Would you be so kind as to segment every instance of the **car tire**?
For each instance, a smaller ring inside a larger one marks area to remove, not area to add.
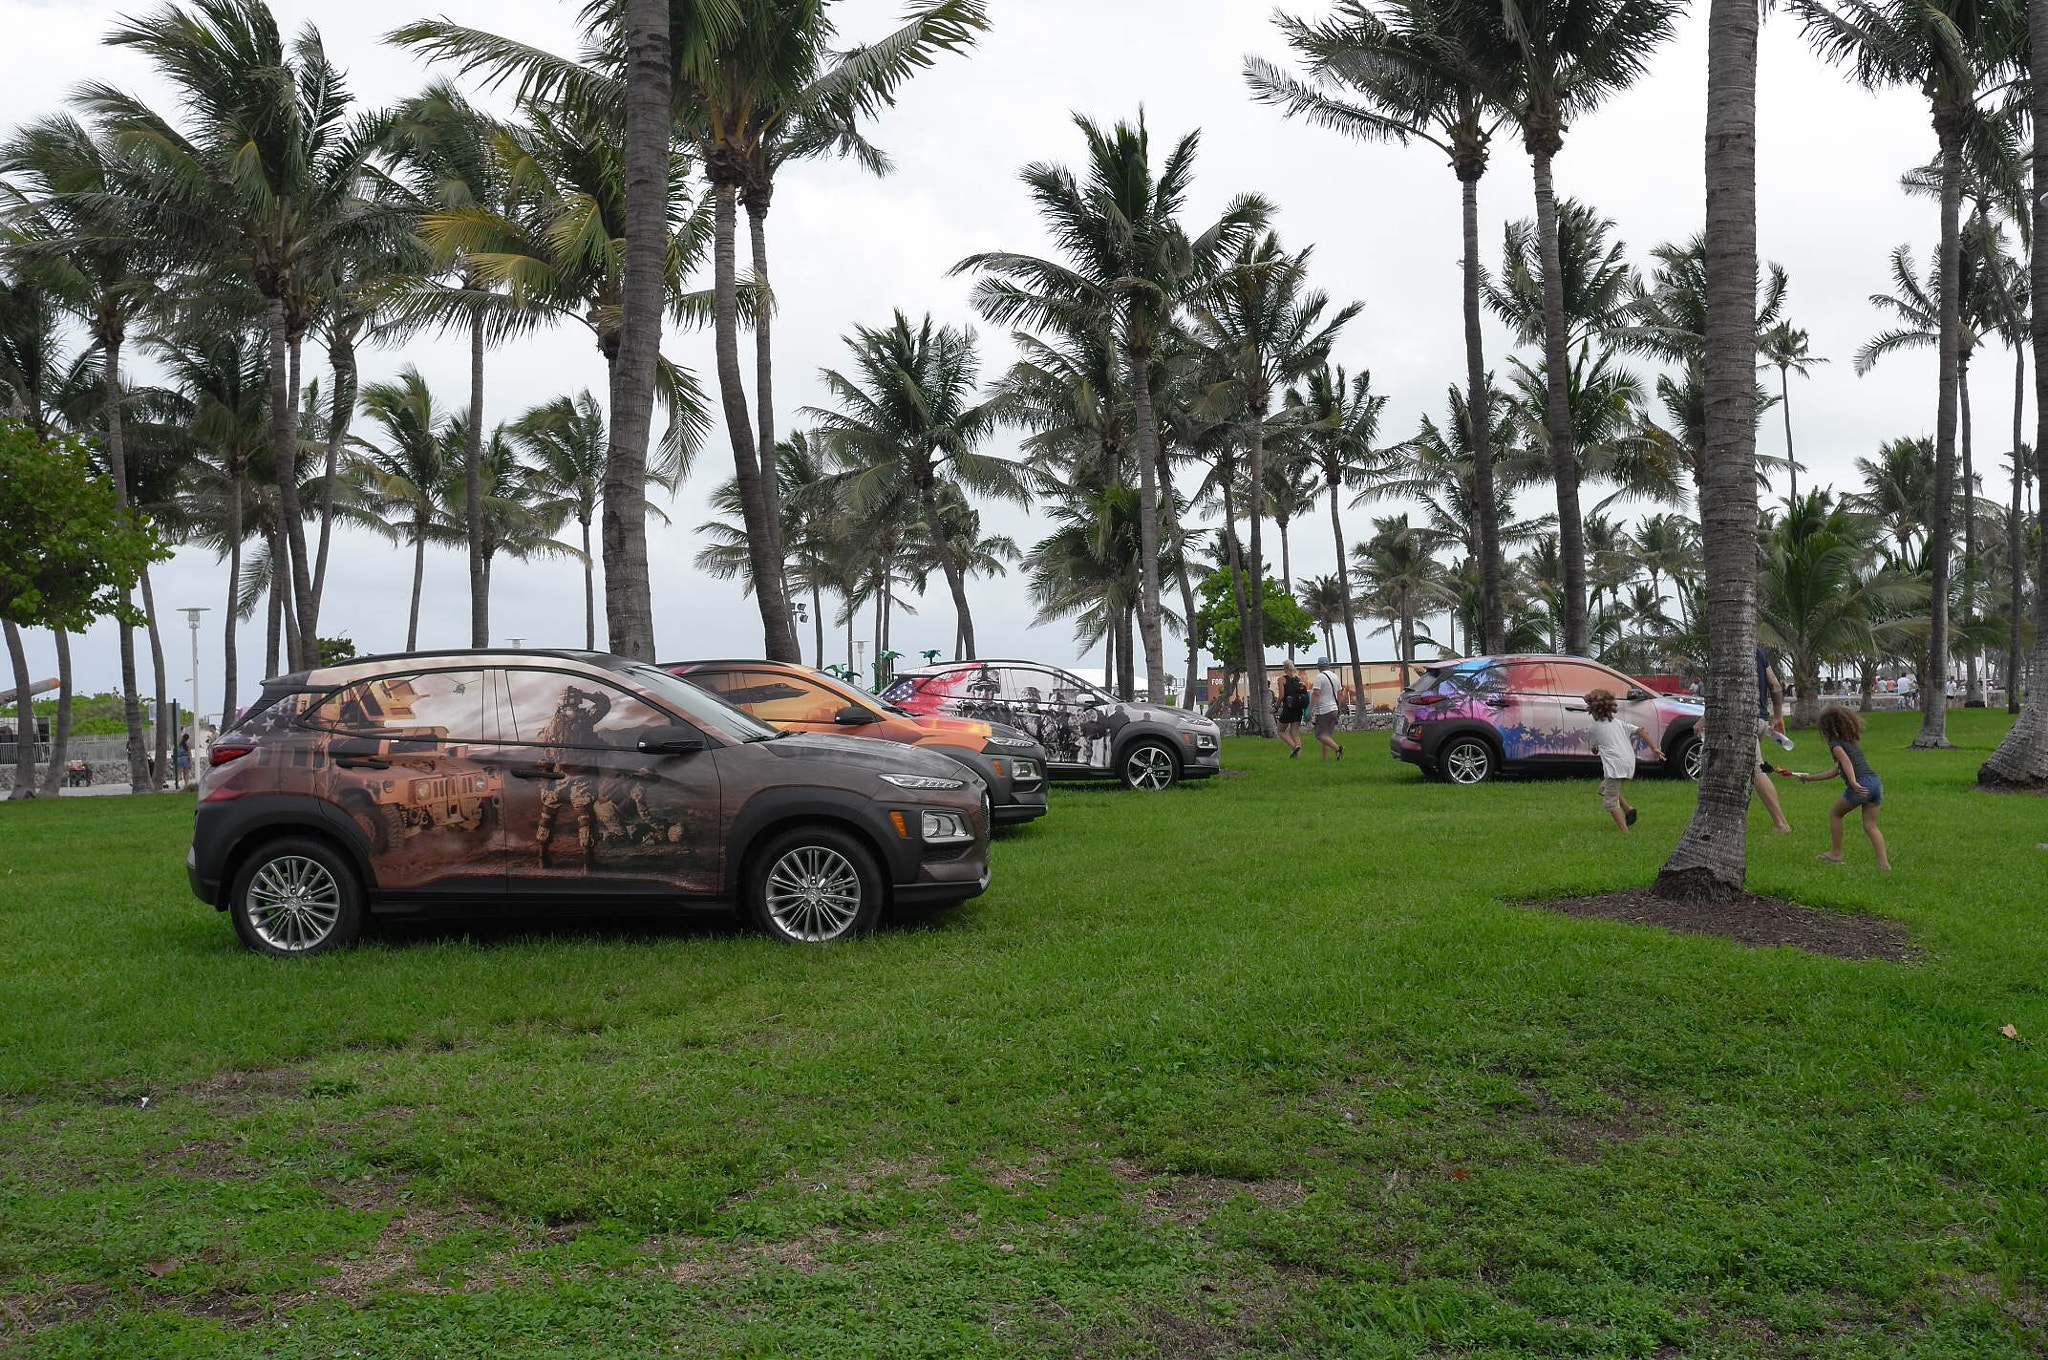
[[[1438,756],[1438,766],[1447,781],[1459,785],[1475,785],[1493,780],[1498,771],[1499,760],[1490,744],[1482,737],[1467,735],[1454,737],[1444,745]]]
[[[830,825],[793,828],[774,837],[751,857],[745,888],[745,905],[758,926],[770,937],[788,944],[826,944],[866,934],[874,929],[884,909],[886,887],[871,851],[854,836]]]
[[[1678,749],[1668,753],[1667,772],[1671,777],[1697,782],[1702,772],[1704,759],[1704,744],[1698,737],[1688,737],[1682,741]]]
[[[1179,760],[1172,748],[1162,741],[1146,739],[1134,743],[1123,752],[1118,763],[1119,774],[1126,787],[1136,790],[1158,792],[1171,788],[1180,778]]]
[[[282,958],[307,957],[354,945],[360,937],[366,917],[363,887],[354,868],[341,853],[324,841],[288,835],[262,843],[242,864],[232,884],[229,911],[238,938],[252,951]]]

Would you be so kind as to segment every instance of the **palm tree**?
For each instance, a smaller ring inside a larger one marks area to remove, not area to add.
[[[1300,601],[1322,634],[1325,655],[1335,658],[1334,630],[1352,611],[1353,605],[1343,583],[1337,575],[1325,575],[1304,582],[1300,592]],[[1355,689],[1354,693],[1363,694],[1363,689]]]
[[[375,143],[369,120],[351,116],[353,99],[310,24],[288,46],[265,0],[195,0],[189,9],[170,4],[145,18],[125,20],[108,35],[109,44],[137,48],[181,99],[183,125],[110,85],[88,83],[77,98],[136,168],[143,185],[131,196],[135,217],[161,249],[202,271],[243,282],[261,297],[270,346],[271,437],[301,650],[293,664],[316,665],[310,556],[298,499],[298,382],[301,341],[312,319],[325,261],[390,225],[388,217],[361,194],[363,172]]]
[[[1340,492],[1361,490],[1368,480],[1383,471],[1388,458],[1375,444],[1380,416],[1389,398],[1372,392],[1369,370],[1349,378],[1343,368],[1325,364],[1307,375],[1301,386],[1288,388],[1286,403],[1320,476],[1330,510],[1340,607],[1353,674],[1353,694],[1365,695],[1347,553],[1340,506]],[[1498,519],[1491,519],[1494,546],[1498,551]],[[1484,525],[1479,552],[1484,553]]]
[[[568,519],[568,512],[540,476],[520,459],[507,425],[498,425],[483,442],[483,494],[481,500],[486,583],[499,556],[516,560],[583,556],[579,550],[552,537]],[[466,495],[466,416],[458,411],[444,420],[440,440],[444,477],[438,496],[442,523],[455,523]]]
[[[403,101],[385,116],[378,151],[388,166],[387,195],[423,226],[445,211],[502,219],[509,213],[512,175],[498,144],[505,131],[446,80],[436,80],[419,94]],[[423,326],[466,331],[470,350],[469,445],[465,452],[465,492],[462,523],[468,551],[472,647],[489,645],[484,626],[482,552],[482,444],[486,355],[490,345],[533,323],[535,310],[500,292],[478,262],[457,248],[455,233],[440,232],[429,243],[425,270],[398,279],[386,336],[406,335]]]
[[[1284,426],[1280,438],[1269,452],[1266,463],[1263,494],[1246,500],[1260,513],[1273,520],[1280,539],[1281,555],[1281,580],[1290,592],[1294,589],[1291,561],[1290,525],[1313,508],[1322,488],[1320,474],[1299,430]],[[1288,647],[1288,661],[1294,660],[1292,643]]]
[[[1987,315],[1991,301],[1982,233],[1966,236],[1958,266],[1962,294],[1954,339],[1954,379],[1960,440],[1962,521],[1964,542],[1962,631],[1967,633],[1973,624],[1976,550],[1976,480],[1974,475],[1969,375],[1974,354],[1996,322]],[[1939,261],[1924,285],[1914,278],[1909,247],[1899,246],[1889,260],[1896,291],[1870,295],[1870,302],[1896,323],[1866,343],[1855,355],[1855,370],[1860,377],[1868,373],[1880,358],[1900,350],[1940,347],[1942,332]],[[1933,663],[1921,674],[1921,683],[1945,690],[1949,659],[1944,652],[1936,670]],[[1982,693],[1975,649],[1970,650],[1966,663],[1971,698],[1982,707]],[[1946,573],[1929,585],[1944,600],[1941,611],[1945,619],[1948,578],[1943,554],[1934,554],[1933,565]]]
[[[1557,204],[1559,248],[1568,347],[1574,349],[1600,339],[1622,326],[1642,286],[1634,268],[1626,262],[1626,244],[1613,239],[1616,224],[1583,202],[1566,197]],[[1504,225],[1501,275],[1483,283],[1487,306],[1512,329],[1519,344],[1541,344],[1544,338],[1543,289],[1539,246],[1533,221],[1524,218]]]
[[[1561,148],[1568,125],[1641,76],[1650,53],[1669,36],[1680,6],[1672,0],[1624,0],[1598,5],[1570,3],[1566,0],[1503,0],[1497,19],[1520,59],[1519,86],[1502,102],[1521,134],[1534,176],[1536,231],[1541,267],[1548,450],[1557,489],[1565,650],[1582,655],[1588,641],[1584,549],[1580,536],[1577,476],[1569,388],[1569,334],[1552,161]]]
[[[1788,502],[1797,502],[1799,498],[1797,482],[1798,465],[1794,452],[1789,399],[1788,374],[1797,370],[1803,378],[1809,376],[1812,366],[1829,362],[1824,358],[1810,353],[1808,332],[1782,320],[1760,335],[1759,348],[1765,366],[1774,366],[1778,369],[1781,383],[1780,402],[1782,408],[1786,442],[1786,462],[1790,478]]]
[[[1918,555],[1924,544],[1933,497],[1935,449],[1931,438],[1897,438],[1881,447],[1875,459],[1857,457],[1854,465],[1863,482],[1863,489],[1844,498],[1856,509],[1879,520],[1893,541],[1895,555],[1903,560]]]
[[[1494,515],[1492,425],[1480,316],[1481,278],[1477,188],[1488,166],[1490,138],[1502,115],[1500,102],[1518,91],[1522,67],[1503,30],[1459,7],[1418,0],[1394,0],[1383,17],[1364,0],[1340,0],[1333,18],[1321,26],[1280,14],[1275,21],[1316,79],[1357,92],[1355,102],[1289,76],[1260,59],[1247,58],[1245,75],[1256,97],[1316,124],[1368,141],[1420,139],[1445,154],[1461,189],[1463,244],[1461,268],[1468,410],[1473,420],[1472,449],[1480,510],[1479,551],[1484,648],[1493,654],[1503,650],[1499,527]]]
[[[1440,537],[1437,531],[1411,524],[1406,513],[1374,519],[1375,534],[1353,550],[1361,571],[1364,595],[1387,613],[1393,630],[1404,687],[1408,681],[1408,671],[1415,658],[1417,617],[1449,604],[1455,596],[1443,566],[1433,555]]]
[[[542,495],[534,510],[545,519],[557,515],[575,520],[579,527],[584,585],[586,649],[597,648],[596,616],[591,529],[600,511],[608,465],[605,414],[597,399],[587,390],[531,407],[509,426],[510,437],[528,458],[535,487]],[[647,473],[649,486],[664,485],[656,472]],[[661,514],[650,505],[647,513]]]
[[[136,168],[120,147],[66,115],[56,115],[28,125],[0,149],[0,176],[10,181],[0,199],[8,209],[7,253],[19,261],[55,305],[82,321],[100,358],[102,451],[120,508],[129,508],[134,482],[127,461],[122,407],[126,393],[122,362],[126,337],[158,298],[158,270],[128,209],[135,190]],[[144,750],[132,628],[116,620],[131,788],[138,793],[150,788],[150,758]],[[152,608],[150,622],[159,712],[167,708],[161,650]],[[157,746],[166,745],[160,724]]]
[[[211,547],[228,562],[227,607],[223,619],[222,713],[229,716],[238,710],[239,656],[236,624],[243,615],[243,552],[251,531],[252,474],[270,461],[269,372],[265,337],[248,332],[171,331],[151,334],[145,341],[163,370],[167,409],[164,413],[196,451],[195,476],[181,491],[177,508],[184,532]],[[281,580],[288,595],[288,575]]]
[[[1329,314],[1329,296],[1305,287],[1309,249],[1288,256],[1271,233],[1244,244],[1214,282],[1200,292],[1191,308],[1192,333],[1204,350],[1210,380],[1203,399],[1211,412],[1235,428],[1247,449],[1245,473],[1249,487],[1263,487],[1266,438],[1276,396],[1323,365],[1338,334],[1362,309],[1361,303],[1348,303]],[[1248,683],[1256,693],[1266,690],[1263,606],[1248,611],[1244,636]],[[1263,600],[1262,516],[1255,501],[1251,507],[1246,562],[1246,591],[1253,601]]]
[[[900,28],[876,42],[835,53],[824,0],[736,0],[729,4],[677,7],[668,40],[673,124],[695,147],[712,186],[715,222],[713,314],[720,390],[744,508],[750,563],[769,656],[797,660],[779,574],[781,555],[771,481],[763,475],[774,448],[769,328],[757,318],[756,355],[761,418],[758,447],[739,368],[738,333],[743,307],[736,260],[737,207],[744,198],[752,228],[755,290],[767,291],[765,225],[776,173],[786,162],[836,151],[880,172],[888,162],[860,138],[857,124],[891,104],[898,86],[941,53],[970,47],[986,24],[985,0],[936,0],[914,11]],[[585,42],[581,61],[568,60],[512,40],[439,20],[414,23],[390,36],[433,57],[488,71],[494,82],[515,81],[522,98],[552,100],[621,125],[627,100],[626,47],[617,0],[589,0],[583,11]],[[636,0],[651,19],[653,0]]]
[[[1946,681],[1949,638],[1947,584],[1950,576],[1951,528],[1963,291],[1960,218],[1964,142],[1987,84],[2016,69],[2025,47],[2014,6],[1973,0],[1796,0],[1794,8],[1816,48],[1827,58],[1850,64],[1859,83],[1874,90],[1901,84],[1919,88],[1928,99],[1939,153],[1940,239],[1935,288],[1939,378],[1934,499],[1930,525],[1931,590],[1927,656],[1922,681],[1922,724],[1913,748],[1946,748]]]
[[[2048,789],[2048,685],[2042,677],[2048,677],[2048,493],[2037,504],[2036,542],[2038,553],[2035,599],[2035,651],[2030,674],[2033,678],[2019,717],[1978,772],[1979,786],[1990,790]],[[2031,337],[2034,351],[2037,428],[2033,449],[2036,486],[2048,490],[2048,307],[2037,305],[2031,309]],[[2029,5],[2027,15],[2027,94],[2031,127],[2048,127],[2048,7]],[[2033,299],[2048,298],[2048,236],[2036,229],[2031,236],[2029,291]],[[2034,138],[2031,159],[2031,184],[2037,196],[2048,183],[2048,139]],[[2017,475],[2020,450],[2013,450]],[[2020,619],[2010,621],[2017,632]]]
[[[1707,121],[1705,142],[1704,325],[1701,367],[1704,411],[1703,467],[1698,482],[1707,599],[1691,616],[1707,625],[1706,756],[1693,816],[1657,875],[1655,892],[1682,899],[1724,900],[1741,891],[1746,877],[1747,814],[1754,773],[1754,651],[1756,639],[1757,520],[1755,355],[1757,330],[1756,161],[1756,81],[1760,7],[1751,0],[1711,0],[1708,23]]]
[[[859,328],[845,341],[854,358],[853,375],[826,369],[821,378],[839,409],[805,408],[828,452],[852,471],[851,500],[858,507],[876,499],[876,483],[906,482],[953,597],[960,639],[968,659],[976,655],[972,618],[966,592],[967,565],[948,537],[941,512],[941,490],[948,486],[1023,502],[1026,493],[1020,470],[1015,465],[977,452],[995,423],[991,406],[974,400],[980,369],[972,331],[935,325],[928,314],[915,328],[899,310],[886,329]]]
[[[1794,722],[1810,727],[1819,713],[1819,679],[1823,665],[1860,656],[1880,647],[1875,633],[1879,620],[1924,597],[1920,582],[1887,571],[1867,572],[1864,565],[1874,556],[1874,535],[1868,522],[1835,503],[1822,491],[1790,506],[1786,518],[1770,533],[1759,580],[1758,623],[1760,640],[1783,650],[1790,661],[1795,695]]]
[[[976,284],[972,300],[982,315],[995,324],[1022,322],[1061,332],[1099,325],[1109,331],[1131,392],[1140,503],[1140,585],[1137,613],[1151,703],[1165,700],[1159,558],[1161,550],[1160,423],[1153,392],[1153,359],[1174,316],[1187,300],[1270,215],[1270,205],[1254,195],[1237,196],[1213,225],[1191,236],[1178,221],[1189,190],[1199,134],[1190,133],[1177,143],[1154,175],[1148,135],[1142,112],[1136,124],[1120,123],[1107,132],[1080,114],[1074,118],[1087,146],[1088,165],[1085,183],[1065,168],[1041,162],[1026,167],[1021,175],[1066,257],[1064,262],[1008,252],[977,253],[954,269],[988,274]]]
[[[360,397],[363,414],[383,433],[381,445],[362,440],[353,441],[361,452],[356,467],[376,501],[392,516],[391,531],[413,545],[414,559],[405,651],[416,649],[427,543],[446,540],[453,528],[442,516],[442,501],[450,470],[447,461],[448,414],[437,406],[425,380],[415,367],[403,368],[395,381],[368,384]],[[469,535],[467,445],[458,464],[463,473],[464,491],[457,524],[465,539]],[[476,526],[482,523],[480,494]]]

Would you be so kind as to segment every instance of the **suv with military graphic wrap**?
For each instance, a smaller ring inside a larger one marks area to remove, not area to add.
[[[988,786],[968,767],[915,748],[779,731],[658,668],[598,653],[477,651],[376,656],[266,681],[260,700],[214,742],[200,791],[188,871],[196,894],[229,914],[248,947],[277,955],[312,954],[354,941],[370,913],[500,913],[522,905],[665,908],[739,903],[769,934],[791,942],[823,942],[865,932],[890,905],[950,904],[979,893],[987,885]]]
[[[882,695],[885,702],[913,714],[942,714],[1005,725],[1029,735],[1043,745],[1053,779],[1119,779],[1133,789],[1163,790],[1182,780],[1214,776],[1220,769],[1220,728],[1213,720],[1192,710],[1120,700],[1058,668],[1027,661],[977,660],[936,665],[902,672]]]
[[[955,760],[975,771],[990,787],[992,821],[999,826],[1029,821],[1047,813],[1046,753],[1037,741],[1014,728],[973,719],[906,712],[847,682],[797,664],[750,660],[718,660],[663,664],[665,668],[780,730],[831,733],[919,746]]]

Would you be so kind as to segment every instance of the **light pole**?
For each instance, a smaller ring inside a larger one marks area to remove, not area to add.
[[[208,611],[207,607],[187,607],[182,610],[187,618],[190,631],[192,652],[191,691],[192,702],[190,720],[192,772],[195,778],[200,752],[199,710],[199,648],[200,616]],[[174,748],[172,762],[174,774],[177,767],[176,753]],[[224,722],[229,715],[223,714]]]
[[[511,637],[508,640],[512,648],[517,649],[523,647],[524,639],[521,637]]]

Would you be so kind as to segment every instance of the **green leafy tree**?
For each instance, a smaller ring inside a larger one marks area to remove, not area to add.
[[[1198,588],[1200,603],[1194,626],[1198,644],[1234,673],[1246,670],[1244,635],[1236,605],[1230,571],[1220,568],[1205,577]],[[1263,637],[1266,646],[1314,647],[1316,632],[1316,618],[1277,581],[1266,579],[1261,588]]]
[[[18,630],[23,626],[78,631],[100,617],[112,617],[131,627],[142,621],[128,596],[144,567],[171,554],[152,529],[123,505],[111,482],[96,475],[85,443],[74,436],[44,442],[22,423],[0,417],[0,610],[19,696],[20,725],[14,798],[33,796],[34,720],[27,668]]]

